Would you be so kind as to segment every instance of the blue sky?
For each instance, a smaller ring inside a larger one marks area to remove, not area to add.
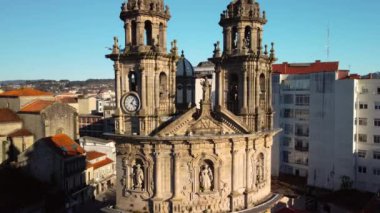
[[[123,41],[123,23],[118,19],[122,0],[4,0],[0,0],[0,80],[23,79],[61,79],[80,80],[90,78],[113,78],[114,75],[111,62],[105,59],[104,55],[108,53],[107,47],[111,47],[113,42],[113,36],[117,36]],[[326,61],[327,29],[330,25],[330,54],[329,61],[340,61],[340,69],[346,69],[351,68],[352,72],[363,74],[380,70],[380,0],[260,0],[261,7],[266,10],[268,22],[264,29],[264,43],[275,42],[278,62],[310,62],[320,59]],[[230,0],[165,0],[171,9],[172,17],[169,23],[168,36],[168,41],[177,39],[179,48],[184,49],[186,57],[195,65],[211,56],[214,42],[222,39],[222,30],[218,24],[220,15]]]

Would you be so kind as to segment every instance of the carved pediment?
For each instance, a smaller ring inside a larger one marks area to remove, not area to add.
[[[235,134],[244,134],[249,133],[249,130],[238,117],[230,113],[226,110],[222,110],[218,112],[212,111],[210,95],[211,86],[206,79],[203,84],[203,99],[201,102],[201,109],[197,110],[195,107],[186,112],[186,113],[175,119],[170,123],[159,131],[158,131],[156,135],[161,136],[173,136],[210,135]]]

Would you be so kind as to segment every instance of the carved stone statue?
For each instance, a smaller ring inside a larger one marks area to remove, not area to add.
[[[143,188],[144,177],[144,173],[142,169],[140,164],[137,164],[136,167],[134,177],[134,188],[138,190],[142,190]]]
[[[210,191],[212,187],[213,175],[212,171],[211,170],[207,164],[206,163],[203,167],[203,168],[200,173],[200,183],[201,191],[204,192]]]

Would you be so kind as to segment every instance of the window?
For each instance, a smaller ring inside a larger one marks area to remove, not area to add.
[[[282,160],[284,162],[289,162],[289,152],[287,151],[283,151]]]
[[[378,87],[377,90],[377,94],[380,94],[380,87]]]
[[[373,159],[375,159],[380,160],[380,152],[378,152],[374,151],[373,154]]]
[[[373,175],[378,176],[380,176],[380,168],[373,168]]]
[[[284,136],[283,138],[282,136],[282,145],[286,147],[289,147],[291,142],[291,138],[289,137]]]
[[[373,139],[374,143],[380,143],[380,135],[374,135],[374,141]]]
[[[294,116],[295,118],[303,121],[304,120],[308,120],[309,116],[309,110],[305,109],[295,109],[295,116]]]
[[[295,127],[295,134],[298,136],[308,137],[309,135],[309,126],[304,124],[296,124]]]
[[[293,116],[293,110],[291,109],[283,109],[282,117],[285,118],[292,118]]]
[[[366,103],[359,103],[359,109],[368,109],[368,104]]]
[[[283,127],[285,135],[286,134],[293,134],[293,126],[290,124],[284,124]]]
[[[296,105],[299,106],[309,106],[309,103],[310,99],[309,95],[296,95]]]
[[[367,118],[357,118],[359,119],[355,119],[355,126],[358,122],[360,124],[358,125],[365,126],[367,125]]]
[[[358,134],[357,137],[358,137],[358,141],[361,142],[367,142],[367,135],[365,134]]]
[[[358,150],[358,157],[361,158],[366,158],[366,151],[364,150]]]
[[[361,93],[364,94],[368,93],[368,88],[362,87]]]
[[[380,119],[374,119],[374,126],[375,126],[379,127],[380,125]]]
[[[358,172],[361,173],[365,174],[367,171],[367,170],[365,166],[358,166]]]
[[[375,102],[374,105],[375,110],[380,110],[380,102]]]
[[[282,96],[282,98],[281,102],[284,104],[293,104],[293,95],[291,94],[286,94]]]

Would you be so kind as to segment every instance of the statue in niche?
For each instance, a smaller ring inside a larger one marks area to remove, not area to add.
[[[259,186],[264,182],[264,158],[263,154],[260,154],[258,157],[257,161],[256,170],[256,185]]]
[[[200,187],[202,192],[207,192],[211,190],[212,188],[213,174],[211,169],[208,164],[205,164],[202,169],[200,173]]]
[[[138,164],[137,163],[136,168],[134,172],[134,189],[137,190],[141,190],[143,189],[144,177],[144,173],[142,169],[140,164]]]

